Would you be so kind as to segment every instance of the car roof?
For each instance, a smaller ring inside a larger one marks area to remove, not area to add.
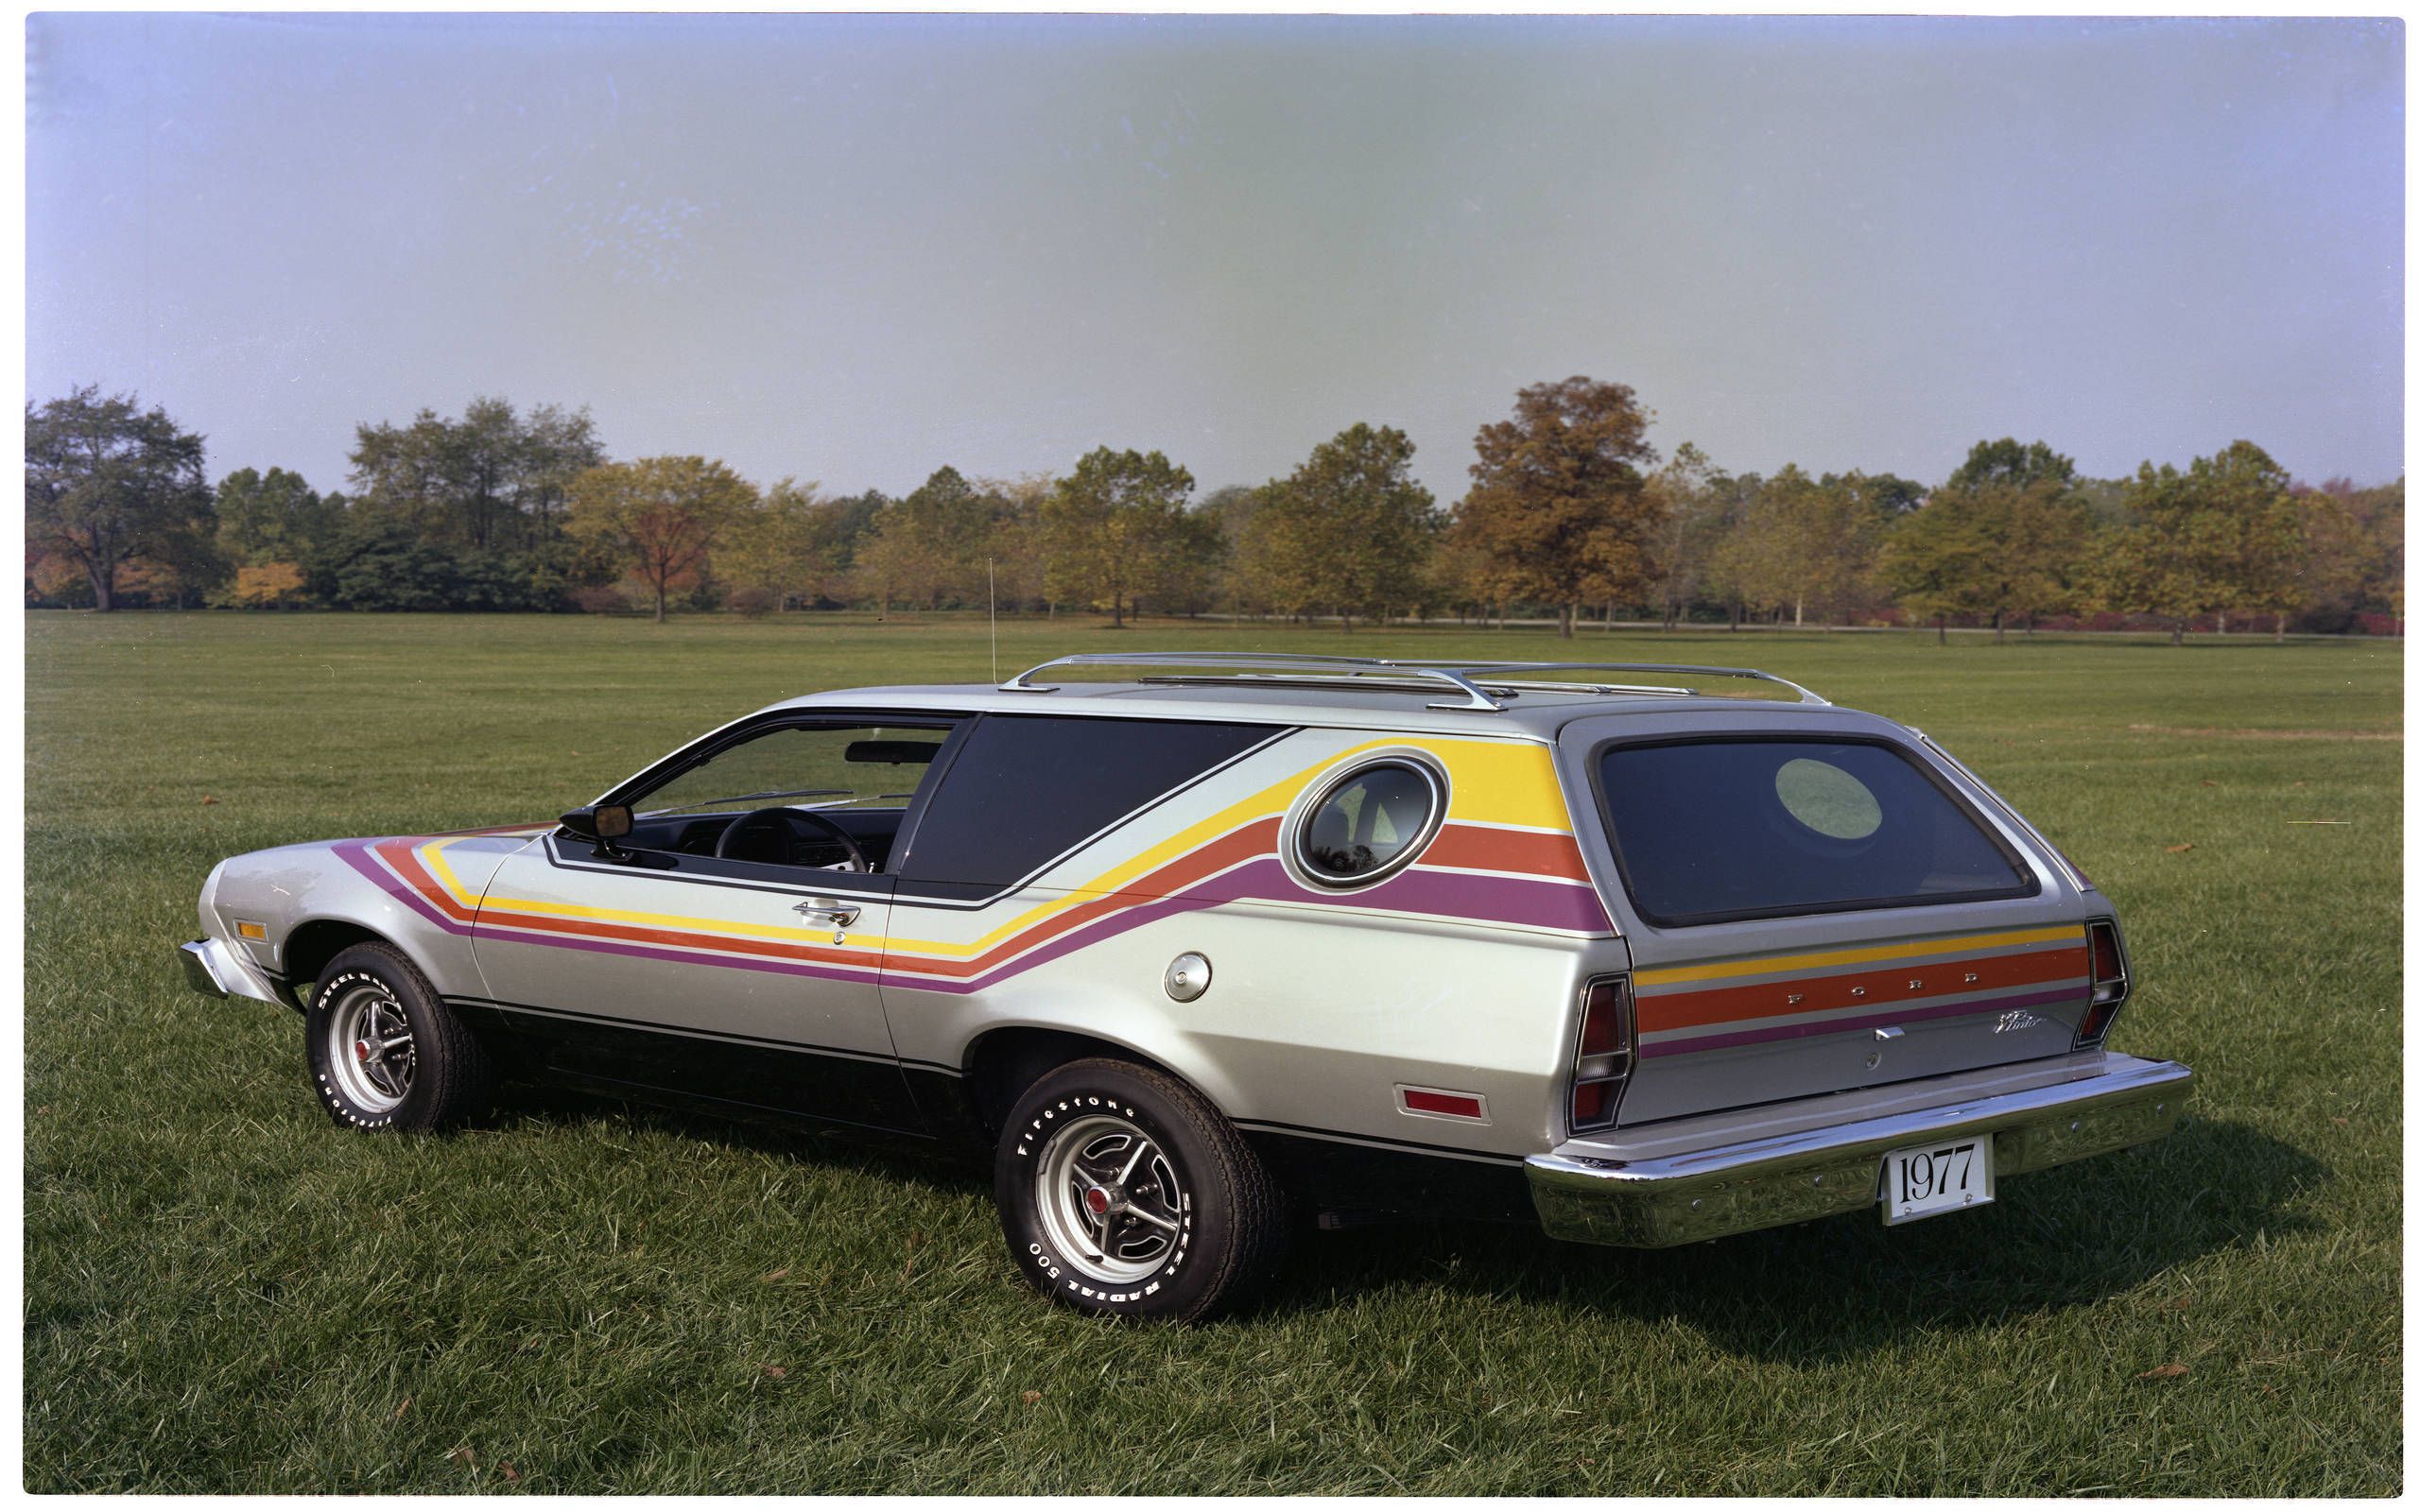
[[[1620,713],[1703,712],[1717,708],[1789,720],[1806,714],[1844,713],[1799,685],[1754,669],[1656,663],[1409,662],[1360,658],[1314,658],[1249,653],[1091,654],[1044,663],[1000,684],[900,685],[833,690],[786,700],[766,711],[841,706],[959,713],[1057,713],[1104,716],[1233,720],[1461,734],[1514,733],[1546,739],[1573,719]],[[1685,686],[1684,679],[1783,693],[1789,697],[1731,696]],[[1098,680],[1067,675],[1115,669],[1131,675]]]

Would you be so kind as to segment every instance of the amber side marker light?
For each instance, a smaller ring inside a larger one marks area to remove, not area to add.
[[[1613,1124],[1619,1098],[1635,1057],[1634,1020],[1628,978],[1611,977],[1593,980],[1584,987],[1570,1105],[1570,1127],[1575,1133],[1604,1127]]]
[[[2090,1048],[2103,1042],[2130,990],[2123,952],[2113,921],[2095,919],[2088,923],[2092,974],[2091,1002],[2076,1032],[2076,1048]]]

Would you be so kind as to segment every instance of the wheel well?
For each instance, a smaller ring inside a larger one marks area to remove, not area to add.
[[[321,971],[338,954],[354,945],[368,942],[390,944],[384,936],[361,925],[345,920],[320,919],[304,922],[289,934],[283,954],[284,968],[290,984],[316,982]]]
[[[970,1046],[966,1059],[966,1090],[988,1136],[996,1136],[1019,1096],[1052,1069],[1078,1059],[1109,1058],[1148,1066],[1183,1080],[1177,1072],[1127,1047],[1101,1039],[1066,1031],[1028,1027],[1008,1027],[986,1032]]]

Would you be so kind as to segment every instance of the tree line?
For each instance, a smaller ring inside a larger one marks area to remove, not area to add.
[[[1334,622],[1548,617],[1569,637],[1590,620],[1834,626],[1883,623],[2032,627],[2076,617],[2187,628],[2401,629],[2403,485],[2298,484],[2257,446],[2239,439],[2181,468],[2145,462],[2131,478],[2090,479],[2044,441],[1979,440],[1949,477],[1928,484],[1887,473],[1729,472],[1686,441],[1666,457],[1647,438],[1654,417],[1628,386],[1575,378],[1521,389],[1507,417],[1478,429],[1465,496],[1444,507],[1412,475],[1413,442],[1397,428],[1357,422],[1320,444],[1286,476],[1197,494],[1194,476],[1160,453],[1097,448],[1061,473],[989,479],[942,466],[907,495],[834,493],[788,477],[763,487],[704,456],[611,457],[586,411],[480,398],[459,414],[357,426],[346,490],[320,494],[293,472],[245,468],[207,484],[204,439],[132,398],[84,387],[26,411],[26,594],[30,606],[276,609],[777,612],[813,609],[935,610],[996,605],[1006,612],[1224,613]]]

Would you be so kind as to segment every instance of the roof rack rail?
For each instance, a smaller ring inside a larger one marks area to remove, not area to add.
[[[1036,682],[1037,676],[1055,668],[1096,666],[1158,670],[1138,679],[1147,683],[1188,683],[1233,679],[1311,687],[1348,688],[1388,681],[1451,688],[1458,697],[1429,704],[1431,709],[1502,712],[1506,706],[1501,696],[1525,692],[1616,693],[1661,696],[1704,696],[1703,690],[1675,686],[1560,679],[1535,674],[1610,672],[1730,678],[1769,682],[1793,691],[1801,703],[1827,706],[1829,701],[1795,682],[1756,669],[1676,663],[1482,662],[1472,662],[1244,652],[1077,653],[1039,664],[1000,684],[1000,692],[1057,692],[1056,685]]]

